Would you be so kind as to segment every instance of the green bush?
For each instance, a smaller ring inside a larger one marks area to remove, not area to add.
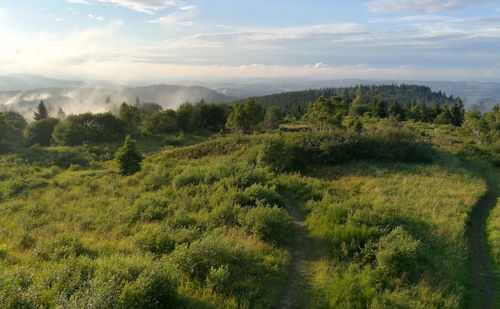
[[[281,137],[277,137],[275,138],[270,138],[263,141],[261,148],[257,156],[257,164],[262,167],[268,167],[272,170],[278,172],[283,172],[289,170],[291,166],[290,150],[286,147],[285,142]]]
[[[29,145],[39,144],[41,146],[47,146],[51,145],[53,140],[52,136],[54,129],[60,120],[52,118],[48,118],[36,121],[27,126],[24,132],[24,135]]]
[[[253,234],[265,241],[272,241],[278,243],[282,243],[289,239],[291,231],[292,223],[291,218],[285,210],[281,209],[276,206],[270,207],[260,204],[256,207],[250,209],[239,218],[239,222],[244,230]]]
[[[422,142],[417,141],[416,136],[411,132],[400,129],[388,129],[374,133],[362,134],[342,131],[326,132],[310,132],[290,134],[285,137],[287,150],[289,148],[291,165],[293,169],[300,169],[313,164],[335,164],[358,160],[384,161],[391,162],[399,161],[402,162],[427,162],[431,161],[432,155],[432,150],[430,146]]]
[[[166,216],[167,212],[167,204],[165,199],[161,199],[158,195],[154,194],[145,194],[140,197],[136,200],[132,206],[132,220],[134,221],[138,220],[147,221],[161,220]]]
[[[148,226],[140,232],[134,236],[134,244],[136,248],[140,251],[145,252],[151,252],[158,255],[165,254],[170,252],[174,249],[175,243],[171,235],[171,230],[167,226],[163,225],[157,225],[153,226]]]
[[[395,276],[401,275],[404,272],[410,272],[415,271],[416,255],[420,242],[416,240],[401,227],[397,227],[388,234],[380,239],[378,245],[378,249],[376,257],[378,267],[385,272]]]
[[[174,307],[178,302],[175,288],[176,288],[167,271],[160,267],[151,267],[151,269],[144,270],[138,277],[136,280],[125,283],[118,302],[118,308],[129,309],[141,308],[150,309],[158,309],[170,307],[174,308]]]
[[[124,175],[132,175],[136,173],[141,170],[141,162],[143,158],[141,154],[136,150],[136,142],[129,136],[127,136],[124,143],[123,147],[119,148],[115,154],[115,160],[119,163],[120,167],[120,172]]]
[[[57,236],[53,239],[51,239],[39,244],[35,250],[36,254],[40,257],[45,260],[59,260],[64,259],[70,257],[77,257],[83,255],[90,255],[91,251],[85,248],[79,239],[75,236],[71,234],[62,234]]]

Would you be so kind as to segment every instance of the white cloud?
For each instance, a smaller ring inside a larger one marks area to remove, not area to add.
[[[84,0],[66,0],[67,3],[77,4],[81,4],[90,5],[90,3],[88,1]]]
[[[176,7],[182,5],[182,2],[178,0],[98,0],[99,2],[116,4],[138,12],[149,14],[154,14],[154,12],[167,8],[172,7]]]
[[[43,33],[34,38],[20,39],[8,35],[0,38],[6,45],[0,51],[0,67],[7,66],[16,66],[20,68],[45,66],[46,69],[60,67],[67,67],[73,65],[82,65],[89,61],[93,61],[106,56],[102,51],[106,43],[124,24],[122,21],[113,21],[104,27],[91,28],[81,31],[72,33],[69,37],[63,38],[49,34]]]
[[[168,29],[190,26],[194,24],[194,20],[198,14],[199,11],[197,6],[193,5],[188,6],[184,6],[171,13],[167,15],[150,21],[152,23],[157,23]]]
[[[340,24],[328,24],[298,27],[270,28],[266,29],[248,28],[242,28],[226,29],[234,31],[205,34],[200,34],[178,39],[171,39],[165,41],[167,48],[218,47],[227,47],[247,49],[260,49],[265,48],[276,49],[280,49],[280,44],[286,41],[301,41],[305,42],[314,41],[323,41],[328,42],[337,41],[341,41],[349,37],[357,37],[367,32],[360,24],[348,23]]]
[[[413,12],[418,12],[433,13],[463,10],[473,6],[489,2],[493,2],[495,0],[375,0],[366,4],[369,10],[375,13]]]
[[[414,22],[462,22],[465,20],[462,18],[457,18],[439,15],[410,15],[408,16],[404,16],[388,18],[375,18],[369,19],[369,22],[374,23],[386,23],[403,22],[407,23]]]
[[[61,18],[55,18],[54,20],[57,22],[62,22],[65,20]]]
[[[88,14],[88,16],[91,20],[92,19],[100,21],[104,21],[104,17],[102,16],[95,16],[92,14]]]

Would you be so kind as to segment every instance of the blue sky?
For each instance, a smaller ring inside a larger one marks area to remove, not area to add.
[[[277,78],[338,79],[349,78],[496,81],[500,78],[500,1],[476,0],[375,0],[341,1],[329,0],[289,1],[187,0],[64,0],[14,1],[0,0],[0,67],[3,73],[28,73],[67,78],[90,79],[103,79],[113,81],[153,81],[191,79]]]

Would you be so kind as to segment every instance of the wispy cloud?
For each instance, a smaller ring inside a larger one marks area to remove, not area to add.
[[[99,2],[115,4],[116,5],[122,6],[135,11],[148,14],[153,14],[157,11],[165,9],[170,7],[174,7],[181,6],[182,2],[178,0],[98,0]]]
[[[90,5],[90,3],[88,1],[84,0],[66,0],[67,3],[76,4],[81,4]]]
[[[175,11],[165,16],[149,21],[151,23],[155,23],[159,24],[168,29],[184,27],[193,25],[195,19],[199,12],[199,8],[193,4],[189,6],[184,6],[180,7]]]
[[[88,14],[88,16],[91,20],[92,19],[100,21],[104,21],[104,17],[102,16],[95,16],[92,14]]]
[[[103,57],[102,49],[104,44],[124,25],[123,21],[117,20],[109,23],[103,27],[89,28],[82,31],[74,32],[68,37],[62,38],[51,34],[43,33],[34,38],[23,40],[10,36],[0,37],[1,41],[5,43],[5,47],[0,51],[0,66],[4,67],[14,65],[21,67],[27,67],[31,66],[36,67],[43,64],[48,67],[67,67],[71,65],[78,65],[94,61],[100,57]]]
[[[490,2],[494,2],[494,0],[375,0],[365,4],[372,13],[383,13],[406,12],[422,12],[434,14],[440,12],[458,11],[466,9],[473,6]]]
[[[285,41],[298,41],[307,42],[320,40],[327,41],[340,41],[347,37],[358,36],[367,32],[365,28],[359,24],[351,23],[343,24],[330,24],[296,27],[272,28],[265,29],[249,28],[231,28],[226,26],[225,28],[232,31],[207,34],[200,34],[186,37],[179,39],[171,39],[165,41],[167,47],[172,48],[207,47],[227,47],[249,49],[272,48],[280,48],[279,44]]]

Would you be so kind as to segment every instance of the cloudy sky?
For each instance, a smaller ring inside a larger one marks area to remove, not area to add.
[[[349,78],[499,81],[500,74],[500,0],[307,0],[37,0],[0,0],[0,74],[13,73],[26,73],[65,78],[102,79],[113,81],[149,81],[216,78],[224,79],[265,77],[274,78],[342,79]]]

